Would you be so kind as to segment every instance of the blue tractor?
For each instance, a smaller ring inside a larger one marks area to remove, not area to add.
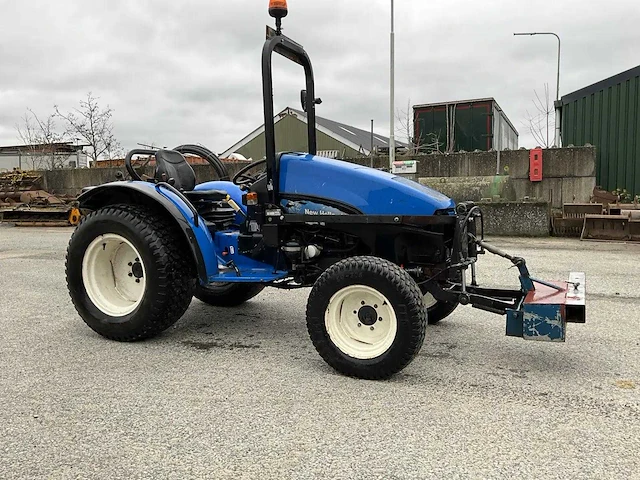
[[[322,358],[340,373],[367,379],[385,379],[407,366],[421,349],[428,323],[434,324],[451,314],[458,305],[467,305],[507,316],[506,334],[534,340],[564,341],[567,322],[585,322],[585,275],[573,272],[567,282],[544,282],[530,276],[523,258],[513,257],[485,243],[482,238],[482,211],[471,202],[457,204],[438,192],[400,176],[316,155],[315,92],[312,64],[303,47],[281,34],[281,20],[286,14],[286,2],[272,2],[270,12],[276,19],[277,30],[269,29],[262,56],[266,159],[248,165],[230,179],[222,162],[207,148],[187,144],[171,150],[133,150],[125,157],[130,178],[92,188],[79,197],[80,207],[87,212],[69,242],[66,267],[68,289],[77,311],[89,327],[106,338],[126,342],[151,338],[179,321],[194,297],[216,307],[232,307],[246,302],[266,288],[292,289],[312,286],[305,315],[310,338]],[[301,99],[308,118],[308,153],[276,152],[272,79],[272,55],[274,51],[303,66],[307,83]],[[519,269],[520,287],[510,290],[483,288],[476,283],[477,256],[487,251],[504,257]],[[185,154],[198,154],[212,165],[221,180],[198,184],[191,166],[185,161]],[[155,156],[155,176],[142,179],[131,160],[140,155]]]

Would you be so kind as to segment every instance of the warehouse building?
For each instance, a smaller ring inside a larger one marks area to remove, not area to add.
[[[634,195],[640,194],[640,66],[631,69],[598,82],[561,97],[561,130],[563,146],[593,144],[597,151],[597,183],[607,190],[624,189]]]
[[[433,151],[448,152],[465,151],[514,150],[518,148],[519,133],[494,98],[481,98],[477,99],[419,105],[413,106],[415,135],[415,141],[420,150],[429,153]]]
[[[0,172],[5,171],[10,171],[14,169],[25,170],[45,170],[55,168],[81,168],[88,167],[88,158],[82,149],[87,145],[75,145],[69,142],[32,145],[4,146],[0,147]]]
[[[317,149],[319,155],[330,158],[344,159],[368,156],[373,152],[388,150],[389,144],[388,138],[351,126],[316,116]],[[308,151],[307,140],[307,117],[305,112],[291,108],[287,108],[275,116],[276,151],[293,151],[304,152]],[[223,158],[229,157],[233,154],[240,154],[249,159],[257,160],[265,157],[265,146],[264,125],[262,125],[221,154]],[[396,140],[396,145],[400,147],[407,146]]]

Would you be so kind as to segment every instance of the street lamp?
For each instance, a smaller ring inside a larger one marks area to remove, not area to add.
[[[514,36],[522,36],[547,35],[551,35],[555,36],[558,41],[557,71],[556,103],[560,100],[559,91],[560,93],[560,79],[561,45],[561,40],[559,36],[555,33],[551,32],[520,32],[518,33],[514,33]],[[559,107],[557,104],[555,107],[556,116],[555,137],[555,144],[558,148],[561,146],[560,131],[560,122]]]
[[[390,127],[389,148],[389,152],[390,172],[392,171],[395,158],[395,131],[394,133],[395,125],[395,74],[395,49],[394,26],[394,0],[391,0],[391,22],[390,45]]]

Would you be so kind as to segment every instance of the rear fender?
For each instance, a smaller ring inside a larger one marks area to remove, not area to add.
[[[196,224],[192,210],[179,196],[167,189],[148,182],[131,181],[127,182],[115,182],[92,188],[78,198],[80,208],[94,210],[110,205],[121,204],[130,204],[143,205],[156,208],[172,218],[176,225],[183,234],[186,242],[193,256],[200,282],[204,284],[209,283],[209,278],[218,275],[218,265],[215,245],[213,239],[202,218]]]

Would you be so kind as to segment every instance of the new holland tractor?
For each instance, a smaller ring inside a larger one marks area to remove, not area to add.
[[[530,277],[524,259],[503,252],[482,241],[482,209],[470,202],[455,204],[451,199],[418,183],[390,173],[316,155],[315,88],[311,61],[302,46],[281,34],[281,20],[287,13],[286,0],[271,0],[270,13],[276,20],[276,30],[269,29],[262,56],[266,158],[242,169],[231,180],[218,157],[202,146],[184,145],[171,150],[133,150],[126,155],[126,168],[131,178],[88,189],[78,200],[86,214],[73,234],[68,247],[66,270],[68,288],[75,308],[89,327],[110,340],[129,342],[154,337],[180,320],[194,297],[215,307],[236,307],[268,288],[286,290],[311,287],[306,313],[309,336],[321,357],[340,373],[366,379],[385,379],[409,365],[423,344],[427,323],[435,324],[463,304],[506,316],[506,334],[532,340],[564,341],[567,322],[585,322],[585,274],[572,273],[568,282],[547,282]],[[276,152],[272,79],[272,55],[275,51],[303,67],[307,81],[301,100],[308,119],[308,152]],[[485,252],[501,255],[519,270],[519,287],[510,290],[483,288],[476,283],[476,261]],[[221,180],[199,184],[185,154],[196,154],[208,160]],[[154,177],[143,179],[131,160],[139,155],[154,156],[156,164]]]

